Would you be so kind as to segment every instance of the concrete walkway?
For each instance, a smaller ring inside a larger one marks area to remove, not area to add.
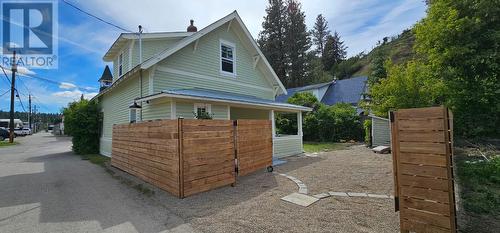
[[[183,220],[158,203],[112,178],[104,169],[87,161],[82,160],[71,152],[71,140],[66,137],[55,137],[46,133],[41,133],[16,140],[21,144],[0,149],[0,232],[142,232],[192,232],[190,224],[185,224]]]

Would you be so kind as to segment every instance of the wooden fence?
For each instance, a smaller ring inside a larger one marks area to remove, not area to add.
[[[272,135],[272,125],[271,121],[255,120],[237,120],[236,123],[236,142],[238,171],[238,175],[242,176],[272,165],[273,142]]]
[[[238,162],[239,175],[245,175],[272,165],[272,135],[269,121],[257,120],[238,120],[237,124],[229,120],[194,120],[181,119],[177,120],[161,120],[129,124],[113,125],[112,154],[111,164],[116,167],[181,198],[223,186],[236,183],[236,163]]]
[[[452,160],[452,115],[445,107],[432,107],[430,108],[404,109],[391,113],[391,126],[395,181],[396,210],[400,210],[400,222],[401,232],[456,232],[456,224]]]

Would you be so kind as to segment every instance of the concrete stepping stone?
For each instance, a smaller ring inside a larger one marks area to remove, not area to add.
[[[368,194],[368,197],[377,198],[383,198],[388,199],[391,197],[388,195],[372,194]]]
[[[330,194],[328,193],[320,193],[312,196],[315,197],[319,199],[321,199],[325,198],[330,197]]]
[[[369,196],[365,193],[359,193],[351,192],[347,192],[347,195],[350,197],[367,197]]]
[[[305,207],[307,207],[316,202],[319,201],[319,198],[299,193],[293,193],[291,194],[281,198],[282,200]]]
[[[331,196],[335,196],[348,197],[347,193],[345,192],[329,192],[330,197]]]

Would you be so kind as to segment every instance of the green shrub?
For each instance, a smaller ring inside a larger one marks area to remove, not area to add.
[[[370,146],[372,145],[371,138],[371,133],[372,121],[370,120],[365,120],[363,124],[365,133],[365,138],[364,136],[365,144],[366,144]]]
[[[213,114],[212,114],[208,112],[198,112],[200,113],[193,112],[194,118],[199,119],[209,119],[209,120],[213,119]]]
[[[68,104],[68,107],[63,109],[65,128],[66,133],[72,136],[73,151],[77,154],[94,154],[99,153],[99,138],[100,112],[96,102],[82,99],[82,100]]]

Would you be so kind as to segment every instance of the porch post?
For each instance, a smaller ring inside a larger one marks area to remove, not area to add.
[[[301,137],[303,136],[302,123],[302,112],[298,112],[297,115],[298,130],[297,134]]]
[[[270,110],[269,115],[269,119],[271,120],[272,124],[272,136],[274,139],[276,134],[275,121],[275,117],[274,110]]]

